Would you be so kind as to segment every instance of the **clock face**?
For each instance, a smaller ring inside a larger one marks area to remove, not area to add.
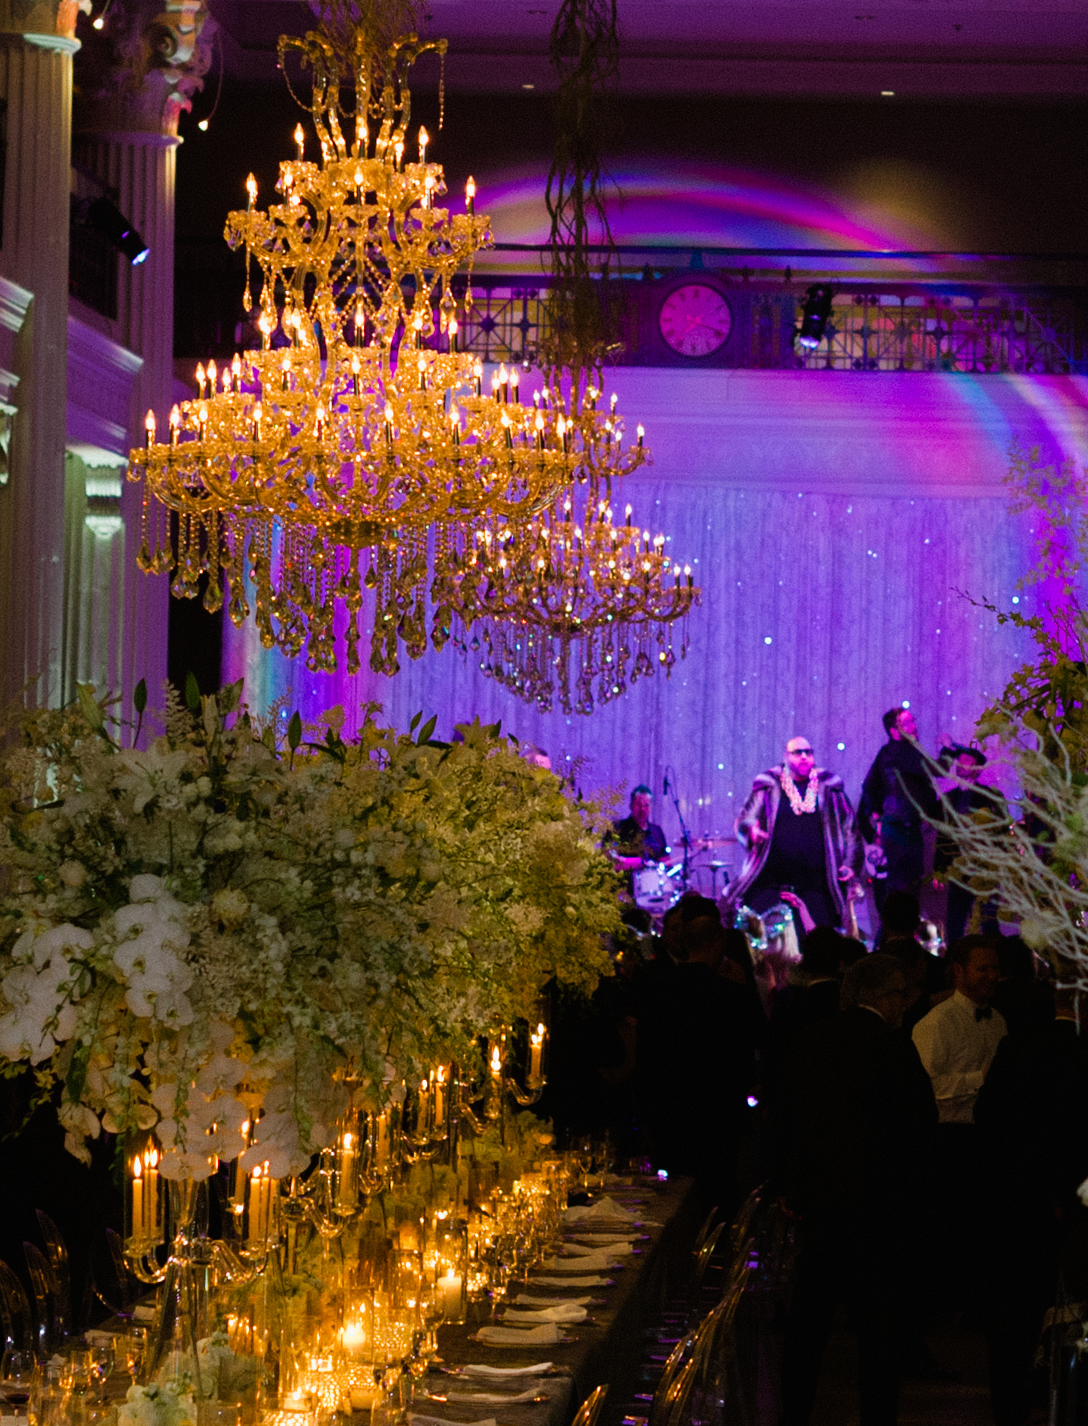
[[[714,288],[702,283],[688,283],[674,289],[665,300],[659,313],[659,325],[662,337],[673,350],[686,357],[704,357],[719,349],[728,338],[732,323],[732,314],[724,297]]]

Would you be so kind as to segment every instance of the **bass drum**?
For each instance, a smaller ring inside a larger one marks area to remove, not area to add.
[[[674,905],[680,898],[680,889],[669,876],[665,866],[656,864],[636,870],[633,874],[634,901],[638,907],[653,916],[660,916]]]

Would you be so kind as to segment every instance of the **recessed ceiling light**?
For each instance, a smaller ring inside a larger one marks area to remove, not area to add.
[[[895,97],[895,91],[891,90],[881,90],[881,97]]]
[[[532,83],[523,83],[522,86],[523,90],[533,90],[536,86]]]

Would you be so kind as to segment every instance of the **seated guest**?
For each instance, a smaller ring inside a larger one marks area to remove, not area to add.
[[[877,953],[855,964],[843,978],[841,1014],[818,1022],[800,1035],[783,1070],[775,1116],[776,1170],[780,1188],[800,1217],[800,1248],[784,1348],[782,1426],[807,1426],[812,1414],[821,1361],[836,1311],[846,1304],[858,1331],[860,1419],[864,1426],[894,1426],[897,1414],[904,1299],[910,1287],[909,1266],[918,1237],[915,1207],[925,1192],[925,1179],[937,1117],[932,1088],[912,1043],[897,1032],[906,997],[906,984],[897,960]]]

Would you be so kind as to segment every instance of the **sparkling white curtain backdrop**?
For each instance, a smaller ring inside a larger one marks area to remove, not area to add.
[[[284,718],[297,707],[305,718],[342,703],[351,729],[365,700],[380,701],[387,720],[405,731],[413,713],[436,714],[438,737],[476,715],[548,750],[557,771],[582,758],[579,784],[588,795],[646,782],[655,790],[655,817],[673,839],[680,832],[671,800],[662,795],[665,767],[673,768],[683,816],[693,834],[729,831],[755,773],[779,759],[786,739],[798,732],[811,738],[820,764],[840,771],[855,804],[863,775],[884,737],[879,717],[890,705],[910,700],[924,745],[935,748],[941,733],[968,740],[976,717],[1030,650],[1027,641],[965,596],[1032,613],[1040,597],[1016,588],[1030,561],[1032,521],[1009,515],[1002,481],[1012,440],[1088,464],[1088,379],[1076,378],[625,369],[610,377],[630,432],[642,420],[655,462],[626,483],[638,523],[670,534],[673,558],[691,562],[704,595],[690,619],[691,651],[668,681],[659,673],[588,717],[540,712],[514,698],[450,648],[404,666],[398,678],[321,676],[260,648],[251,624],[237,632],[227,623],[223,679],[245,677],[248,702],[260,711],[285,694]]]

